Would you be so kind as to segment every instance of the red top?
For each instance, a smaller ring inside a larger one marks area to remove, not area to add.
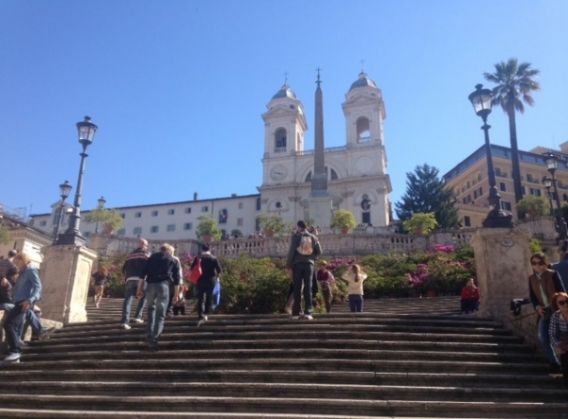
[[[479,293],[479,289],[476,287],[469,287],[467,286],[462,289],[461,294],[461,299],[464,300],[478,300],[480,296]]]

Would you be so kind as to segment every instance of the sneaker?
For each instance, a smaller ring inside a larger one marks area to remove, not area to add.
[[[21,357],[21,354],[16,352],[11,352],[13,353],[9,353],[4,359],[4,362],[19,362]]]
[[[138,324],[143,324],[144,322],[144,320],[140,318],[135,318],[133,321]]]
[[[131,328],[131,326],[125,323],[124,322],[121,326],[122,328],[126,330],[130,330]]]
[[[205,325],[205,319],[200,319],[199,321],[198,319],[197,326],[198,327],[199,327],[203,325],[204,323]]]
[[[307,320],[312,320],[314,319],[312,315],[308,314],[303,317]]]
[[[208,317],[209,316],[205,315],[203,316],[203,320],[208,321]]]

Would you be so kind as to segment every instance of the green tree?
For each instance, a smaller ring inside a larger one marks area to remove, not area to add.
[[[517,211],[520,219],[528,218],[534,220],[535,218],[543,216],[550,212],[549,205],[543,197],[536,197],[531,195],[527,195],[520,200],[517,204]]]
[[[274,214],[262,213],[257,216],[258,223],[260,230],[264,232],[268,236],[282,233],[286,229],[286,225],[281,216]]]
[[[516,128],[516,111],[524,112],[524,103],[533,106],[534,100],[531,93],[540,89],[539,83],[532,78],[539,73],[539,70],[532,68],[530,63],[518,63],[517,58],[510,58],[508,61],[495,64],[495,73],[484,73],[484,77],[489,81],[495,83],[493,90],[493,105],[500,105],[508,117],[511,149],[512,165],[512,174],[514,182],[515,202],[519,202],[522,198],[522,192],[519,157]]]
[[[412,234],[422,234],[427,235],[437,228],[438,224],[436,220],[434,212],[428,213],[414,213],[410,219],[404,221],[403,226],[405,230]]]
[[[200,216],[198,219],[199,222],[196,228],[196,234],[198,239],[207,241],[209,240],[213,240],[217,241],[221,239],[222,233],[218,226],[217,222],[213,217],[209,216]]]
[[[439,171],[437,168],[424,164],[421,166],[417,166],[414,171],[407,173],[406,192],[401,201],[396,203],[396,212],[399,219],[403,221],[408,220],[416,213],[434,213],[436,220],[440,228],[451,228],[457,226],[458,222],[458,214],[455,205],[456,200],[453,191],[445,186],[444,181],[438,177]]]
[[[354,228],[357,224],[354,216],[352,212],[348,210],[344,209],[337,209],[332,213],[331,223],[330,227],[334,229],[336,228],[346,232]]]
[[[122,227],[124,222],[120,214],[117,210],[113,209],[108,209],[103,207],[99,207],[94,210],[89,212],[85,217],[85,221],[101,223],[103,227],[103,231],[107,233],[118,230]]]

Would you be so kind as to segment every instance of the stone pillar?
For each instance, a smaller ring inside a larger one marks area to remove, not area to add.
[[[535,342],[535,321],[531,304],[523,306],[522,315],[515,318],[510,309],[510,303],[513,298],[525,298],[529,297],[528,278],[531,271],[530,266],[530,251],[529,246],[530,236],[523,229],[487,228],[481,228],[472,237],[471,244],[474,250],[478,284],[480,289],[480,314],[484,316],[490,316],[504,323],[505,327],[512,329],[515,333],[524,337],[530,342]]]
[[[40,304],[43,316],[47,319],[63,322],[65,324],[87,322],[86,306],[92,269],[98,254],[92,250],[82,246],[66,245],[54,245],[44,248],[45,256],[41,268],[41,276],[43,288],[42,298]]]

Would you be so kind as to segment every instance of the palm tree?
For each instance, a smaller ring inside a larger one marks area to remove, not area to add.
[[[517,58],[511,58],[506,62],[502,62],[495,64],[495,73],[484,73],[484,77],[489,81],[497,84],[493,89],[493,105],[501,105],[503,111],[508,115],[512,160],[512,173],[514,185],[515,199],[517,204],[522,198],[519,156],[516,129],[516,111],[523,113],[524,109],[523,102],[531,106],[533,105],[534,100],[530,93],[540,89],[539,83],[532,79],[539,73],[539,70],[532,68],[530,63],[523,63],[519,64]]]

